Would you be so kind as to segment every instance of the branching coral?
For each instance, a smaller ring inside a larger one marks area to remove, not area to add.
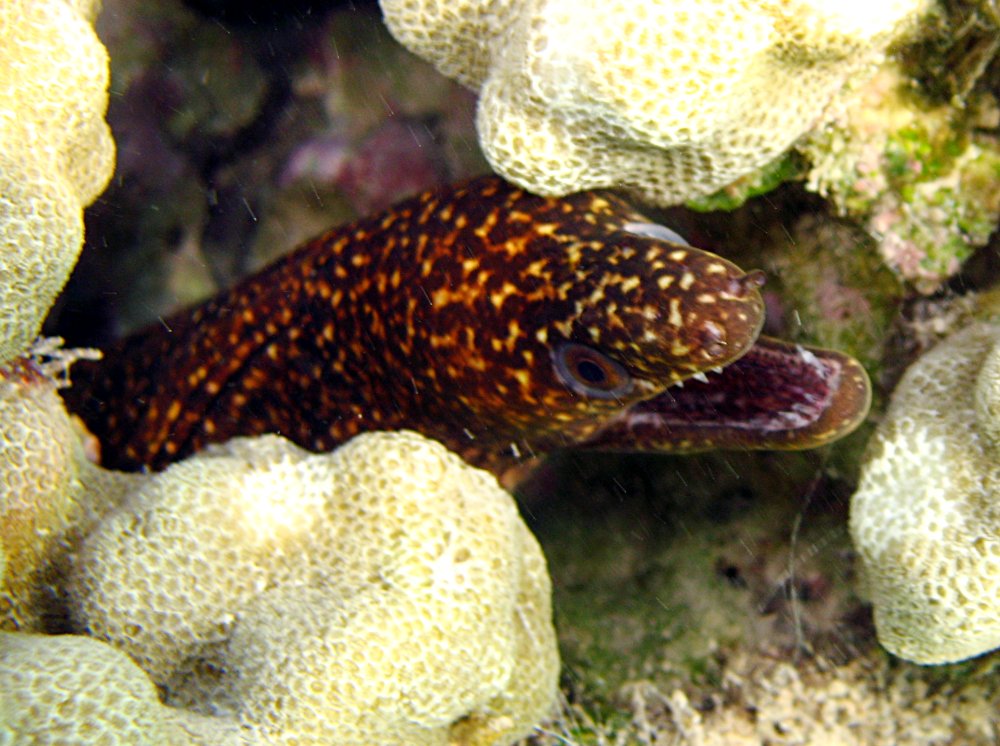
[[[305,738],[334,743],[503,743],[527,732],[553,702],[558,666],[549,602],[549,581],[539,547],[520,520],[514,503],[489,474],[469,467],[438,444],[414,433],[362,435],[332,454],[310,455],[278,437],[238,440],[177,465],[153,478],[90,536],[80,554],[74,586],[77,615],[88,630],[130,653],[158,682],[167,684],[174,699],[210,709],[204,693],[234,709],[246,727],[271,744]],[[219,666],[198,667],[197,660],[222,660]]]
[[[98,3],[86,0],[76,3],[65,0],[11,0],[0,5],[0,254],[0,364],[6,363],[25,350],[38,333],[45,316],[72,269],[83,243],[82,209],[101,192],[112,173],[115,147],[103,116],[107,105],[108,57],[90,25]]]
[[[896,390],[885,419],[870,444],[859,487],[852,500],[850,528],[862,564],[867,592],[873,601],[878,638],[892,653],[919,663],[943,663],[967,658],[1000,646],[1000,418],[1000,326],[979,323],[957,333],[923,356],[909,369]]]
[[[927,7],[925,0],[881,0],[865,4],[810,1],[752,3],[741,0],[643,0],[639,2],[508,1],[443,3],[427,0],[381,0],[389,28],[404,45],[435,63],[443,72],[480,91],[477,125],[483,149],[494,168],[509,179],[542,194],[561,194],[597,186],[625,186],[656,203],[668,204],[707,194],[771,161],[816,124],[828,103],[850,78],[867,73],[872,63]]]

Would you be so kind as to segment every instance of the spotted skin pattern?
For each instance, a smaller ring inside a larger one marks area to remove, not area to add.
[[[609,423],[618,422],[623,447],[647,447],[652,441],[621,423],[634,404],[651,399],[693,375],[729,365],[746,354],[758,336],[763,317],[760,273],[746,273],[716,255],[630,229],[649,221],[613,193],[594,191],[557,199],[534,196],[491,176],[422,194],[373,217],[328,232],[217,298],[124,340],[99,363],[78,363],[66,400],[102,443],[102,463],[117,469],[160,468],[207,445],[235,436],[277,432],[314,451],[328,450],[361,431],[412,428],[440,440],[469,461],[498,472],[520,459],[589,441],[605,448]],[[661,433],[656,448],[668,448],[672,438]],[[710,447],[726,447],[722,437]]]

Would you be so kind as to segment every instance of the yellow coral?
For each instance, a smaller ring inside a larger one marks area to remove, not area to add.
[[[1000,433],[1000,326],[979,323],[953,335],[918,360],[905,375],[894,394],[890,407],[869,448],[858,489],[852,499],[850,529],[861,561],[867,592],[873,601],[876,626],[880,642],[893,653],[918,663],[944,663],[971,657],[1000,646]]]
[[[506,178],[541,194],[562,194],[598,186],[626,186],[654,203],[668,204],[708,194],[774,159],[817,123],[828,103],[850,77],[866,72],[888,43],[926,9],[927,0],[878,0],[866,4],[817,0],[669,0],[620,0],[613,2],[566,0],[481,0],[447,3],[436,0],[380,0],[390,31],[408,48],[433,62],[443,72],[481,91],[477,121],[481,144],[492,166]]]
[[[266,438],[255,448],[253,460],[214,452],[177,464],[167,472],[153,477],[130,496],[127,509],[108,516],[89,537],[77,558],[74,594],[79,600],[76,613],[91,634],[106,639],[128,652],[159,685],[186,659],[196,655],[201,646],[228,636],[234,611],[269,586],[290,555],[304,551],[310,541],[316,541],[315,528],[321,516],[329,470],[316,459],[305,459],[275,438]]]
[[[87,458],[77,430],[66,413],[53,381],[26,360],[0,371],[0,545],[7,574],[0,581],[0,628],[43,631],[46,614],[58,613],[54,593],[67,568],[68,558],[81,538],[139,477],[101,470]]]
[[[488,473],[467,466],[440,445],[412,432],[361,435],[332,454],[310,454],[275,436],[236,440],[174,466],[149,482],[89,537],[79,557],[74,591],[77,615],[88,630],[126,651],[171,692],[172,700],[205,709],[226,707],[267,743],[324,742],[343,744],[504,743],[526,734],[554,700],[558,662],[551,622],[549,581],[540,549],[520,519],[515,504]]]
[[[126,655],[99,641],[79,636],[53,636],[0,632],[0,743],[119,744],[161,746],[212,746],[238,743],[236,725],[221,718],[209,718],[163,706],[151,681]]]
[[[98,3],[90,0],[6,0],[0,4],[0,261],[0,365],[24,351],[37,334],[46,313],[67,279],[82,246],[83,230],[82,209],[102,191],[114,169],[114,143],[103,117],[107,106],[108,58],[91,25]]]

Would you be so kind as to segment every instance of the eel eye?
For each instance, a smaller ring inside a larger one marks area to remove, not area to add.
[[[623,366],[598,350],[582,344],[566,342],[559,345],[553,355],[556,372],[564,384],[574,392],[584,396],[605,399],[615,399],[625,395],[632,389],[632,378]]]

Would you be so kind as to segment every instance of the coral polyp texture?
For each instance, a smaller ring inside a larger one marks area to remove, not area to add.
[[[919,663],[946,663],[968,658],[1000,646],[1000,427],[1000,325],[976,324],[952,335],[923,356],[909,368],[894,393],[887,415],[870,443],[857,492],[852,498],[850,529],[863,569],[863,589],[873,602],[878,640],[894,654]]]
[[[310,454],[276,436],[234,440],[178,464],[151,479],[89,536],[77,559],[72,587],[75,620],[92,634],[129,653],[167,691],[169,700],[209,714],[226,711],[257,741],[271,743],[406,744],[507,743],[530,732],[554,702],[559,664],[551,618],[549,577],[539,546],[518,516],[516,505],[490,474],[468,466],[438,443],[411,432],[363,434],[331,454]]]
[[[11,0],[0,3],[0,255],[0,365],[20,354],[37,335],[44,318],[76,262],[83,242],[83,210],[102,190],[113,172],[115,147],[103,115],[107,107],[108,55],[91,27],[99,3],[58,0]]]
[[[654,203],[671,204],[709,194],[772,161],[821,120],[825,108],[848,81],[868,74],[889,43],[903,35],[927,8],[927,0],[876,0],[867,3],[802,0],[756,3],[745,0],[638,0],[611,2],[560,0],[502,0],[443,3],[432,0],[380,0],[390,31],[410,50],[432,61],[442,72],[479,91],[477,127],[481,144],[495,171],[530,190],[551,196],[599,186],[625,187]]]
[[[239,744],[235,723],[221,718],[211,718],[165,706],[160,702],[156,688],[143,671],[123,653],[100,641],[85,637],[68,635],[57,636],[0,632],[0,739],[2,743],[67,744],[109,744],[189,746]]]
[[[73,551],[81,539],[139,478],[135,475],[102,470],[88,459],[80,435],[65,411],[54,382],[32,363],[24,359],[0,371],[0,549],[7,572],[0,580],[0,628],[44,631],[48,615],[58,614],[59,600],[54,590],[60,587]]]

